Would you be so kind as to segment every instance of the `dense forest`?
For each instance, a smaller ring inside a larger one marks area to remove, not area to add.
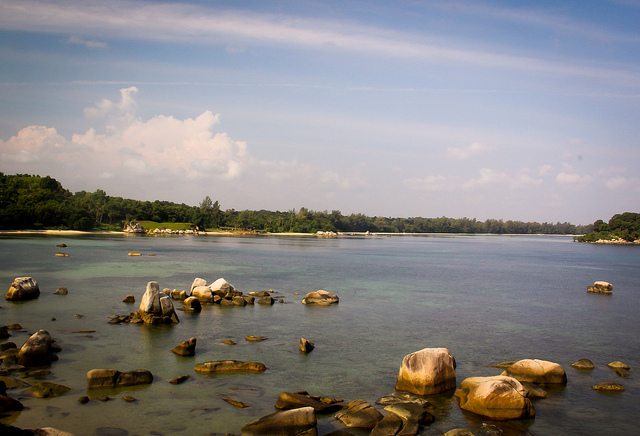
[[[48,176],[44,177],[32,175],[6,175],[0,172],[0,229],[10,230],[29,229],[115,230],[121,230],[127,221],[152,221],[158,223],[181,223],[184,228],[249,230],[259,232],[283,232],[314,233],[318,231],[400,233],[480,233],[503,234],[584,234],[592,230],[592,226],[578,226],[568,223],[545,223],[490,219],[484,221],[468,218],[427,218],[415,217],[407,218],[371,217],[361,214],[344,215],[339,211],[314,211],[304,208],[281,211],[222,210],[219,203],[208,196],[197,206],[192,206],[164,201],[144,201],[108,196],[105,191],[99,189],[92,193],[84,191],[72,193],[62,187],[58,181]]]
[[[633,242],[640,239],[640,213],[625,212],[625,213],[614,215],[607,224],[603,220],[598,220],[594,223],[592,231],[575,239],[579,242],[614,241],[621,240],[629,242]]]

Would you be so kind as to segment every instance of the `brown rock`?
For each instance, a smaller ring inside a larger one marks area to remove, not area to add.
[[[196,338],[190,338],[189,340],[181,342],[175,347],[171,350],[176,354],[183,356],[195,356]]]
[[[594,368],[594,364],[588,359],[582,358],[584,359],[580,359],[571,365],[573,367],[580,370],[593,370]]]
[[[263,436],[267,435],[290,436],[313,436],[317,435],[317,421],[312,407],[304,407],[302,408],[289,410],[278,412],[268,415],[246,424],[241,428],[241,436]]]
[[[525,396],[526,392],[521,383],[512,377],[496,376],[492,377],[472,377],[464,380],[454,394],[458,401],[461,409],[465,410],[496,420],[506,420],[524,418],[530,418],[535,416],[535,410],[530,400]]]
[[[315,347],[314,343],[304,338],[300,339],[299,347],[300,351],[304,353],[308,353],[312,351]]]
[[[515,363],[505,370],[501,375],[515,378],[519,381],[525,381],[538,384],[567,384],[567,378],[564,370],[559,364],[547,361],[532,359],[524,359]]]
[[[135,299],[134,295],[130,294],[128,294],[122,301],[125,303],[135,303]]]
[[[343,409],[336,414],[334,417],[340,421],[348,427],[369,429],[373,429],[384,416],[370,404],[364,400],[359,399],[348,402]]]
[[[445,348],[427,348],[411,354],[404,357],[395,386],[396,390],[410,392],[419,395],[429,395],[444,392],[448,390],[455,389],[456,385],[455,369],[456,365],[455,360],[449,351]]]
[[[183,300],[184,304],[184,310],[187,311],[191,311],[196,313],[200,313],[202,309],[202,306],[199,299],[195,297],[189,297]]]
[[[38,398],[47,398],[56,397],[62,395],[70,390],[70,388],[65,386],[49,382],[42,382],[31,386],[28,391]]]
[[[190,376],[188,375],[183,375],[178,377],[177,377],[169,381],[172,384],[180,384],[184,382],[190,378]]]
[[[5,299],[13,301],[22,301],[39,298],[40,290],[36,281],[30,277],[19,277],[14,279],[14,280],[5,296]]]
[[[302,300],[303,304],[326,306],[339,303],[339,297],[336,295],[324,290],[319,290],[314,292],[309,292]]]
[[[60,351],[60,347],[54,344],[54,341],[46,330],[39,330],[28,339],[21,348],[17,356],[17,363],[26,367],[40,366],[44,366],[48,365],[52,362],[58,360],[58,356],[54,353]]]
[[[624,386],[618,383],[612,382],[605,382],[592,386],[592,389],[596,390],[607,391],[616,392],[620,392],[625,391],[625,390]]]
[[[291,393],[287,392],[280,393],[275,405],[275,409],[285,410],[294,409],[302,407],[312,407],[316,413],[332,413],[340,410],[343,406],[341,399],[337,399],[325,398],[317,396],[311,396],[305,391]]]
[[[129,386],[143,384],[150,384],[153,380],[153,376],[150,371],[144,369],[140,369],[126,372],[122,372],[114,369],[94,369],[87,372],[87,385],[88,389],[108,387],[114,388],[115,387]]]
[[[264,364],[257,362],[246,362],[234,360],[226,360],[222,361],[212,361],[196,364],[195,371],[200,373],[213,374],[223,372],[262,372],[266,370],[266,366]]]
[[[67,295],[68,293],[68,289],[65,287],[60,287],[53,293],[56,295]]]

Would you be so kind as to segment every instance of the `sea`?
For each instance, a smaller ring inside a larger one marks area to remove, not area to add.
[[[279,235],[246,237],[173,235],[153,237],[122,234],[5,234],[0,237],[0,284],[8,290],[15,277],[30,276],[36,280],[42,293],[37,300],[21,302],[0,301],[0,325],[21,324],[8,340],[20,347],[35,330],[46,329],[62,349],[47,375],[35,379],[18,372],[9,374],[30,384],[46,381],[69,386],[70,391],[58,397],[42,399],[32,396],[24,386],[7,392],[24,404],[25,410],[2,415],[0,422],[22,428],[52,427],[77,435],[239,435],[244,424],[277,411],[274,406],[280,393],[300,391],[347,401],[362,399],[383,410],[374,402],[393,392],[401,362],[406,355],[425,348],[444,347],[455,357],[457,383],[468,377],[500,375],[496,363],[525,359],[540,359],[558,363],[567,371],[567,386],[546,386],[547,398],[534,400],[535,418],[497,422],[460,410],[452,391],[428,397],[435,422],[421,429],[420,435],[439,435],[456,428],[467,428],[477,435],[640,435],[640,246],[579,244],[570,236],[455,235],[451,234],[342,236],[330,237]],[[199,315],[181,311],[182,302],[174,301],[181,322],[173,325],[108,324],[110,314],[124,315],[137,310],[148,281],[157,281],[161,289],[188,290],[196,277],[211,283],[222,277],[242,292],[271,291],[277,302],[272,306],[223,307],[207,304]],[[155,380],[149,385],[112,389],[87,390],[86,372],[99,368],[151,370]],[[256,374],[202,375],[193,370],[198,362],[229,359],[265,363],[267,371]],[[325,307],[306,306],[300,301],[309,292],[323,289],[339,296],[339,304]],[[318,416],[318,435],[346,428],[330,414]],[[194,336],[197,340],[195,357],[181,357],[171,352],[172,347]],[[587,293],[587,287],[600,280],[613,284],[612,295]],[[591,389],[600,382],[618,382],[627,390],[610,394]],[[595,364],[593,371],[578,371],[570,365],[583,357]],[[606,365],[619,360],[631,367],[624,378]],[[315,350],[305,355],[299,351],[300,337],[315,343]],[[182,375],[191,376],[183,384],[170,384],[169,380]],[[240,409],[224,400],[232,398],[248,405]],[[135,305],[121,302],[128,293],[136,297]],[[262,342],[246,341],[247,335],[268,337]],[[68,288],[68,295],[53,295],[60,286]],[[83,395],[92,398],[86,405],[77,401]],[[365,431],[348,429],[354,435],[365,435]],[[124,395],[136,398],[132,403],[123,400]],[[62,250],[68,257],[54,256]],[[105,394],[110,401],[96,399]],[[133,250],[142,256],[128,256]]]

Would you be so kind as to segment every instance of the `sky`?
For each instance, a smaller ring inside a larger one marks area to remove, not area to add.
[[[103,190],[111,196],[197,205],[208,195],[224,209],[285,211],[302,208],[389,217],[447,217],[589,224],[622,212],[640,212],[640,0],[556,1],[286,0],[280,1],[0,0],[0,171],[6,174],[34,174],[55,177],[70,192]]]

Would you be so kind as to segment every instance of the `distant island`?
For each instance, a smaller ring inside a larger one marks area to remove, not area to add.
[[[326,211],[313,211],[304,207],[287,211],[247,210],[237,211],[233,209],[222,210],[219,203],[206,196],[197,207],[165,201],[143,201],[109,196],[101,188],[92,193],[84,191],[73,193],[67,190],[54,177],[22,174],[8,175],[0,172],[0,230],[43,230],[122,231],[124,226],[132,222],[141,222],[145,228],[163,228],[180,231],[231,231],[259,233],[306,233],[313,234],[320,232],[432,233],[497,234],[559,234],[586,235],[580,238],[586,238],[597,230],[603,232],[601,219],[593,225],[574,225],[570,223],[544,223],[494,219],[479,221],[474,218],[426,218],[420,217],[398,218],[376,216],[370,217],[360,213],[344,215],[338,210]],[[635,216],[635,238],[638,239],[638,214],[630,214]],[[633,238],[632,233],[620,232],[621,239]],[[609,221],[608,230],[614,229]]]
[[[593,225],[593,229],[585,235],[573,238],[578,242],[602,243],[607,244],[640,244],[640,213],[625,212],[625,213],[614,215],[607,224],[601,220],[597,220]]]

